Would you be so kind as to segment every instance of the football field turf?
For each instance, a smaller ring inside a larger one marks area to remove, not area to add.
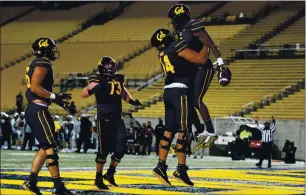
[[[95,154],[59,153],[61,170],[61,176],[69,189],[71,189],[82,195],[89,194],[93,195],[102,194],[110,195],[125,194],[171,194],[175,195],[186,194],[305,194],[305,177],[304,162],[298,162],[293,165],[288,165],[281,162],[272,162],[273,169],[266,169],[266,160],[262,169],[258,169],[254,165],[257,161],[254,159],[248,159],[245,161],[233,161],[228,157],[217,157],[207,156],[202,159],[187,158],[187,162],[190,169],[188,173],[195,185],[194,187],[187,186],[175,180],[172,174],[177,164],[177,159],[170,156],[167,162],[169,166],[168,175],[173,186],[168,187],[161,185],[157,179],[152,174],[152,170],[157,162],[157,156],[140,156],[126,155],[120,164],[115,177],[119,187],[110,187],[110,190],[104,191],[98,191],[94,184],[95,168]],[[31,194],[22,188],[22,184],[24,180],[28,176],[32,158],[35,152],[5,150],[1,150],[1,194],[11,195],[16,194]],[[43,194],[50,194],[53,184],[50,180],[48,170],[44,167],[42,171],[39,175],[39,180],[38,185],[41,189]],[[106,167],[109,167],[107,162]]]

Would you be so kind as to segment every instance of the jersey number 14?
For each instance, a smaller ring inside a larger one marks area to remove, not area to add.
[[[169,73],[173,73],[171,74],[175,73],[174,67],[171,63],[169,59],[168,55],[165,55],[160,57],[160,62],[162,66],[163,70],[165,73],[165,74]]]

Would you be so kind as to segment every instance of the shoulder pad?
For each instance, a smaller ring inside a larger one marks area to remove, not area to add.
[[[49,66],[53,65],[52,64],[47,58],[38,58],[34,59],[31,63],[30,66],[39,66],[44,67],[48,65]]]
[[[100,76],[97,74],[91,74],[88,78],[88,82],[91,83],[91,82],[95,82],[99,83],[100,81]]]
[[[119,82],[124,82],[124,75],[122,74],[115,74],[114,76],[116,80],[121,81]]]
[[[195,19],[191,20],[185,24],[183,32],[184,31],[190,32],[194,33],[199,32],[203,30],[205,30],[205,22],[199,19]]]
[[[175,45],[174,47],[176,52],[179,52],[189,45],[191,41],[192,37],[192,35],[190,33],[186,32],[181,32],[179,35],[178,39],[175,41]]]

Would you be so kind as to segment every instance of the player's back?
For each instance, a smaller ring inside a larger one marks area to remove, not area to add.
[[[47,103],[50,103],[50,100],[38,96],[34,93],[31,90],[31,79],[33,75],[35,67],[44,67],[47,71],[47,73],[44,78],[41,85],[44,89],[50,92],[52,92],[54,82],[53,73],[52,64],[47,58],[43,57],[36,57],[35,59],[30,62],[29,66],[26,67],[26,82],[27,88],[26,95],[26,99],[30,102],[36,99],[38,99],[42,100]]]
[[[98,74],[94,74],[89,77],[89,83],[92,82],[98,82],[99,84],[99,89],[94,93],[96,98],[97,107],[97,111],[100,113],[110,113],[121,114],[122,110],[122,105],[121,94],[123,89],[124,79],[124,75],[120,74],[116,74],[108,78],[102,75]]]

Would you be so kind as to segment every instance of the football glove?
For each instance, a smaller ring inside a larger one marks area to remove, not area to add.
[[[69,100],[72,98],[71,95],[72,94],[61,93],[63,94],[55,94],[55,99],[52,101],[55,103],[66,110],[69,108],[70,104]]]
[[[134,106],[142,106],[141,102],[137,99],[133,100],[134,99],[130,99],[129,104],[133,105]]]

